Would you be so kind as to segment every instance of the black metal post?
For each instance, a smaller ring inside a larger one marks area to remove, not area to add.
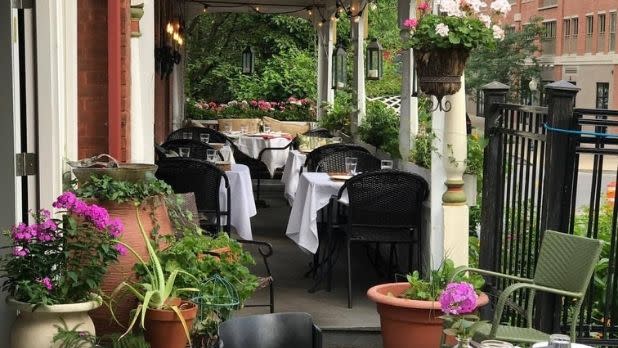
[[[567,233],[569,229],[571,208],[570,210],[573,187],[573,180],[579,170],[575,166],[575,149],[577,141],[572,135],[555,131],[547,131],[546,140],[543,195],[541,217],[539,228],[541,235],[548,229],[555,230]],[[567,81],[562,80],[550,84],[544,87],[548,97],[548,114],[546,122],[548,126],[560,129],[573,130],[577,129],[574,113],[575,98],[580,89]],[[536,305],[535,327],[545,332],[560,332],[560,305],[559,298],[546,294],[538,294]]]

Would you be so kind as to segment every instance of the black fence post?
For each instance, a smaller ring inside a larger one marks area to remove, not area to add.
[[[567,233],[569,229],[570,217],[570,208],[573,192],[573,181],[579,169],[575,167],[575,148],[577,141],[574,136],[563,132],[548,130],[546,134],[545,162],[542,206],[539,232],[542,236],[545,230],[549,229]],[[575,99],[580,88],[566,81],[562,80],[546,85],[545,89],[548,99],[548,108],[547,125],[557,129],[576,130],[576,120],[574,114]],[[545,332],[560,332],[560,302],[558,297],[545,294],[538,294],[536,305],[535,326]]]
[[[502,117],[497,104],[505,102],[510,86],[494,81],[483,86],[485,127],[484,125],[484,137],[487,144],[484,149],[483,187],[482,196],[483,203],[481,214],[480,254],[479,261],[480,268],[495,271],[500,257],[500,239],[503,219],[502,204],[491,204],[491,202],[502,202],[503,198],[503,184],[504,178],[502,161],[503,149],[503,141],[502,136],[494,131],[494,127],[501,125]],[[487,279],[490,287],[493,280]]]

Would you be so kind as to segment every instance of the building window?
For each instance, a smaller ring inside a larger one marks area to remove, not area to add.
[[[541,8],[553,6],[557,6],[557,0],[540,0],[539,3],[539,8]]]
[[[549,22],[543,22],[544,30],[542,42],[542,53],[546,55],[554,55],[556,46],[556,21],[551,21]]]
[[[571,32],[571,42],[570,46],[571,50],[571,53],[577,53],[578,30],[578,18],[571,18],[571,26],[570,24]]]
[[[563,42],[563,54],[567,54],[571,53],[571,49],[570,44],[571,46],[570,30],[570,26],[571,20],[569,19],[564,19],[563,24],[563,31],[564,35]]]
[[[611,51],[615,52],[616,50],[616,24],[617,14],[616,12],[612,12],[611,14],[610,12],[609,33],[609,51]]]
[[[604,14],[599,14],[598,17],[599,27],[598,25],[599,30],[598,34],[597,51],[598,52],[604,52],[605,50],[605,46],[606,24],[606,15]]]
[[[599,109],[608,109],[609,93],[609,83],[605,82],[599,82],[595,85],[597,86],[596,97],[596,108]]]
[[[588,52],[587,53],[592,51],[592,37],[594,30],[594,22],[593,17],[591,14],[590,16],[586,16],[586,33],[585,52]]]

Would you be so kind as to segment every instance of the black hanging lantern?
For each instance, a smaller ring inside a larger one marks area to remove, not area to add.
[[[380,80],[383,75],[383,49],[381,45],[376,38],[373,38],[367,47],[366,54],[366,79],[371,80]]]
[[[254,72],[255,60],[255,54],[253,49],[249,46],[248,46],[243,50],[242,55],[242,73],[245,74],[253,74]]]
[[[344,89],[347,85],[347,67],[346,62],[347,58],[347,54],[342,44],[338,44],[337,47],[333,53],[332,66],[332,89]]]

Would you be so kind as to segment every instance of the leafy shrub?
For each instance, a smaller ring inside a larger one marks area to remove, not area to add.
[[[369,102],[367,106],[367,113],[365,118],[358,130],[361,140],[376,147],[388,153],[394,158],[401,158],[399,150],[399,117],[396,112],[380,102]]]
[[[329,130],[333,133],[340,132],[350,135],[351,134],[350,127],[350,114],[352,109],[351,102],[351,94],[344,91],[339,91],[335,97],[334,105],[326,109],[326,113],[319,119],[319,124],[320,126]]]

